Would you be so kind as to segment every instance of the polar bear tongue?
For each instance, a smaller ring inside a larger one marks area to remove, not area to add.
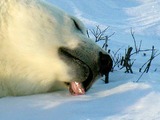
[[[81,83],[77,82],[71,82],[69,88],[70,93],[73,95],[84,95],[85,93],[85,91]]]

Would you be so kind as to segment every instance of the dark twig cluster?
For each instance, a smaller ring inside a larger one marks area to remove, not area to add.
[[[125,56],[123,58],[122,56],[121,62],[122,68],[120,69],[124,68],[127,70],[124,72],[129,73],[133,73],[132,67],[136,59],[132,59],[132,56],[141,52],[146,52],[151,51],[151,56],[149,60],[143,65],[142,66],[139,70],[140,73],[142,69],[146,64],[146,67],[144,71],[145,74],[145,72],[148,73],[149,69],[154,58],[158,56],[159,54],[159,53],[157,54],[158,51],[154,48],[154,47],[153,45],[152,49],[141,49],[142,43],[142,39],[139,44],[138,46],[136,39],[135,40],[135,36],[134,33],[131,27],[131,35],[133,39],[134,43],[134,50],[133,47],[128,47],[127,52],[125,52]],[[134,52],[131,51],[135,50],[134,51]]]
[[[151,55],[149,59],[150,60],[146,60],[148,61],[144,63],[139,70],[139,72],[142,72],[142,73],[138,79],[136,82],[138,82],[140,80],[144,73],[148,73],[151,66],[151,64],[155,57],[158,57],[156,56],[160,55],[160,53],[157,53],[158,51],[154,49],[154,46],[152,46],[152,50]],[[143,73],[142,71],[143,67],[144,68]]]
[[[108,41],[110,40],[110,36],[111,37],[116,33],[114,32],[110,35],[106,35],[106,33],[109,28],[109,26],[106,28],[102,30],[99,26],[96,26],[96,29],[91,29],[87,32],[87,33],[90,38],[89,33],[89,31],[91,32],[95,39],[95,42],[104,41],[103,46],[102,44],[102,49],[103,47],[105,51],[107,51],[108,45]]]
[[[108,29],[109,29],[109,26],[103,30],[101,30],[99,26],[96,26],[96,29],[90,29],[90,31],[95,38],[95,42],[102,41],[100,40],[105,40],[105,34]]]
[[[139,72],[142,72],[141,76],[140,76],[136,82],[138,82],[140,80],[144,73],[148,73],[151,66],[152,61],[159,55],[160,55],[156,49],[152,45],[152,49],[141,49],[142,45],[142,40],[138,43],[136,40],[135,36],[135,32],[134,32],[131,27],[131,35],[133,40],[134,46],[134,47],[129,46],[126,50],[125,48],[125,53],[126,54],[122,55],[118,52],[122,49],[120,47],[116,52],[109,50],[107,50],[108,46],[108,42],[110,39],[115,33],[115,32],[110,35],[106,35],[106,33],[109,28],[108,26],[107,28],[102,30],[99,26],[96,26],[96,29],[92,29],[88,31],[87,32],[88,37],[90,37],[89,35],[89,31],[90,31],[95,39],[95,42],[104,41],[102,48],[109,53],[111,53],[112,61],[113,59],[113,64],[112,71],[114,71],[115,67],[117,67],[121,69],[124,69],[125,67],[125,72],[128,73],[133,73],[133,71],[132,67],[136,60],[137,59],[133,59],[133,55],[135,55],[141,52],[151,52],[151,55],[148,61],[143,64],[141,68],[139,68]],[[146,53],[143,54],[146,55]]]
[[[119,52],[121,48],[119,48],[116,52],[112,51],[111,58],[112,56],[113,63],[112,72],[114,70],[116,66],[120,67],[122,65],[121,61],[122,63],[121,59],[122,57],[120,53]]]
[[[124,72],[129,73],[133,73],[132,67],[134,62],[134,61],[131,60],[131,53],[133,49],[134,48],[130,47],[127,49],[127,52],[125,52],[125,57],[122,57],[121,62],[122,68],[121,69],[125,67],[126,69],[126,71]]]

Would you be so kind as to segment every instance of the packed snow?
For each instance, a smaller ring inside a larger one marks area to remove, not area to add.
[[[146,57],[144,57],[141,52],[139,55],[135,56],[136,60],[133,67],[134,74],[128,73],[124,73],[124,69],[121,70],[117,68],[110,75],[110,83],[104,84],[103,78],[98,80],[88,92],[84,95],[77,96],[73,96],[67,91],[59,91],[52,93],[28,96],[16,97],[6,97],[0,99],[0,120],[160,120],[160,62],[159,64],[160,58],[159,56],[156,57],[151,66],[149,73],[144,74],[138,82],[136,82],[142,73],[137,72],[139,68],[150,56],[150,52],[146,52]],[[142,40],[142,49],[149,49],[154,45],[157,50],[159,50],[160,42],[160,0],[87,0],[47,0],[52,4],[56,5],[70,14],[75,16],[82,20],[88,29],[93,29],[97,24],[103,29],[108,26],[110,26],[108,34],[115,32],[115,35],[112,36],[109,41],[109,49],[113,50],[117,50],[121,48],[121,54],[124,54],[124,50],[129,46],[134,46],[133,40],[130,33],[131,26],[134,31],[136,39],[138,43]]]

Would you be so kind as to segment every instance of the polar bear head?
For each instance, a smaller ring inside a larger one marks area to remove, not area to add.
[[[74,17],[69,15],[63,11],[49,4],[43,0],[1,0],[0,3],[0,97],[4,96],[13,95],[25,95],[41,93],[51,92],[55,90],[66,88],[68,85],[71,94],[75,95],[84,94],[91,86],[98,77],[100,75],[104,75],[108,76],[112,66],[112,61],[109,55],[104,51],[90,39],[86,36],[86,30],[83,24],[78,19]]]

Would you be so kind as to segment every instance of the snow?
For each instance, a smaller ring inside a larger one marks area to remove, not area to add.
[[[71,96],[68,91],[60,91],[52,93],[28,96],[16,97],[6,97],[0,99],[0,120],[160,120],[160,73],[159,75],[160,69],[159,56],[153,61],[150,72],[143,75],[139,82],[135,82],[139,77],[142,74],[138,72],[138,68],[148,59],[150,53],[147,53],[147,57],[145,58],[140,54],[138,55],[137,60],[134,66],[134,73],[130,74],[124,73],[124,70],[120,70],[118,69],[110,74],[110,84],[105,84],[101,79],[97,81],[89,91],[85,95],[77,96]],[[99,25],[103,28],[110,26],[109,33],[116,32],[109,42],[110,49],[115,50],[122,47],[122,55],[124,50],[128,45],[133,46],[133,41],[130,34],[130,28],[132,27],[135,33],[135,36],[138,43],[141,39],[143,41],[142,46],[144,48],[151,48],[153,44],[157,50],[159,50],[160,42],[160,4],[159,0],[97,0],[67,0],[48,0],[51,4],[55,4],[67,12],[81,19],[88,28],[92,28],[96,25]],[[155,72],[155,68],[157,71]]]

